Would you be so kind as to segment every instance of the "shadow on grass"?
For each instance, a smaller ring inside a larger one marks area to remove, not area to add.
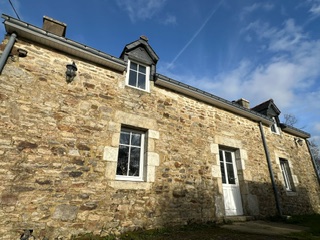
[[[72,239],[77,240],[200,240],[213,240],[211,239],[220,240],[245,240],[249,239],[262,240],[280,240],[297,239],[295,240],[308,239],[313,240],[320,239],[319,229],[320,219],[320,215],[310,215],[308,216],[294,216],[287,220],[273,219],[273,221],[284,221],[287,223],[303,226],[310,228],[310,232],[303,232],[298,234],[286,236],[269,236],[233,231],[221,228],[214,223],[200,224],[193,224],[177,227],[173,227],[151,230],[129,232],[117,237],[113,236],[101,237],[91,235],[87,235],[75,238]]]

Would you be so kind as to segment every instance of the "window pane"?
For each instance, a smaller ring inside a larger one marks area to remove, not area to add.
[[[130,135],[130,133],[125,131],[121,131],[120,140],[120,144],[122,144],[129,145]]]
[[[146,75],[139,73],[138,76],[138,87],[142,89],[145,89],[146,87],[145,88],[146,84]]]
[[[232,163],[230,164],[226,164],[227,169],[228,181],[229,184],[235,184],[235,179],[233,165]]]
[[[280,159],[280,165],[283,176],[286,189],[286,190],[290,191],[294,191],[294,185],[290,169],[289,164],[287,160]]]
[[[146,71],[146,67],[144,66],[139,65],[139,72],[144,73],[145,75]]]
[[[132,133],[131,145],[135,146],[139,146],[140,148],[141,144],[141,134],[137,133]]]
[[[223,162],[223,153],[220,149],[219,152],[220,162]]]
[[[120,145],[119,148],[118,156],[117,169],[117,175],[123,175],[127,176],[128,172],[128,159],[129,147]]]
[[[231,163],[232,163],[232,156],[231,152],[227,152],[226,150],[225,154],[226,162]]]
[[[130,64],[130,69],[137,71],[137,64],[132,62]]]
[[[220,166],[222,179],[222,183],[226,183],[226,179],[224,166],[223,162],[220,162]]]
[[[130,165],[129,176],[139,176],[140,164],[140,148],[133,147],[131,148],[130,157]]]
[[[137,77],[137,73],[133,71],[130,71],[129,78],[129,85],[134,86],[136,87],[137,79],[136,79]]]

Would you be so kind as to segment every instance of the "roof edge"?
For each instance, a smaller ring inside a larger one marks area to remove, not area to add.
[[[87,46],[63,37],[58,36],[54,34],[48,32],[40,28],[19,20],[7,15],[3,14],[1,16],[5,21],[3,22],[5,26],[7,33],[11,33],[16,32],[18,36],[29,40],[32,36],[39,40],[32,39],[36,42],[56,49],[77,57],[91,61],[119,71],[124,71],[127,65],[123,60],[110,55],[93,48]]]
[[[289,133],[298,137],[305,138],[303,139],[309,138],[312,136],[308,133],[304,131],[289,125],[282,123],[281,122],[280,126],[282,130],[283,131]]]

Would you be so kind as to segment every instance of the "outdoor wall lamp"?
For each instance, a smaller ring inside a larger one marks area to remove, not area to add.
[[[294,140],[298,145],[302,146],[303,142],[303,140],[299,138],[294,138]]]
[[[66,73],[66,79],[67,83],[71,83],[76,75],[77,68],[74,62],[71,64],[67,64],[66,67],[67,68]]]

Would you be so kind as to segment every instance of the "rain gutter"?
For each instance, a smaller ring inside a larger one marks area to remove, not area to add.
[[[123,60],[102,52],[93,48],[87,46],[71,40],[51,33],[22,21],[16,19],[2,13],[2,18],[5,20],[4,23],[7,33],[11,34],[16,33],[19,38],[23,38],[34,41],[38,43],[61,51],[80,58],[102,65],[120,72],[123,72],[126,68],[127,64]]]

